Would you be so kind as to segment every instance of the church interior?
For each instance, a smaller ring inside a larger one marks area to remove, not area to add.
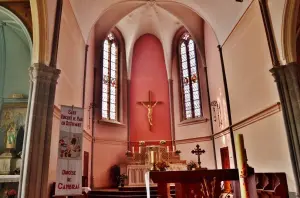
[[[62,120],[66,118],[63,107],[75,108],[82,110],[82,124],[79,138],[72,140],[70,149],[81,153],[77,165],[80,170],[80,182],[84,195],[71,194],[60,197],[146,197],[149,190],[163,197],[283,197],[300,197],[300,14],[300,0],[112,0],[0,0],[0,198],[41,198],[54,197],[53,189],[57,187],[59,165],[63,155],[59,153],[62,142]],[[122,193],[108,194],[115,191]]]

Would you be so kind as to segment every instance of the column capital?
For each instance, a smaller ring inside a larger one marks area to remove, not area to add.
[[[58,78],[61,71],[60,70],[46,65],[41,63],[34,63],[29,69],[29,71],[30,79],[35,82],[38,81],[48,83],[56,83]]]

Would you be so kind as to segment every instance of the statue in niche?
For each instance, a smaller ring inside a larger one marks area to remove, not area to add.
[[[13,122],[11,122],[8,129],[6,133],[6,148],[9,149],[15,149],[16,147],[16,141],[17,131],[16,124]]]
[[[21,103],[15,103],[11,104],[4,104],[1,114],[0,127],[0,146],[2,154],[0,156],[0,174],[15,174],[15,170],[20,169],[21,164],[21,160],[20,155],[22,152],[24,133],[24,125],[26,113],[26,108],[27,110],[26,104]]]

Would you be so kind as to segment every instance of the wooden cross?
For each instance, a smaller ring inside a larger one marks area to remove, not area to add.
[[[148,96],[148,101],[144,101],[136,102],[141,105],[143,105],[146,109],[147,107],[148,114],[147,114],[149,125],[149,130],[152,131],[152,125],[153,125],[152,121],[153,109],[157,104],[161,104],[163,102],[161,101],[153,101],[151,100],[152,96],[151,98],[152,94],[151,91],[149,91]]]
[[[198,163],[200,169],[201,167],[200,154],[201,156],[204,152],[205,154],[205,150],[202,150],[198,144],[197,144],[195,149],[191,151],[191,153],[197,155],[198,157]]]

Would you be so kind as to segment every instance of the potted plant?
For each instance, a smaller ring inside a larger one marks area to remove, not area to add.
[[[10,189],[9,191],[8,189],[6,193],[7,197],[8,198],[16,198],[14,197],[18,194],[17,193],[15,189]]]
[[[176,150],[175,153],[177,155],[178,155],[182,152],[180,150]]]
[[[125,183],[125,180],[129,178],[128,177],[126,174],[121,174],[118,179],[119,179],[119,186],[124,187]]]
[[[132,152],[128,150],[128,152],[127,150],[125,154],[127,157],[131,157],[132,156]]]
[[[187,169],[190,170],[192,170],[196,168],[197,166],[197,165],[194,161],[190,161],[187,165]]]
[[[166,171],[166,170],[169,166],[167,162],[163,161],[159,162],[158,163],[157,161],[156,166],[160,171]]]

